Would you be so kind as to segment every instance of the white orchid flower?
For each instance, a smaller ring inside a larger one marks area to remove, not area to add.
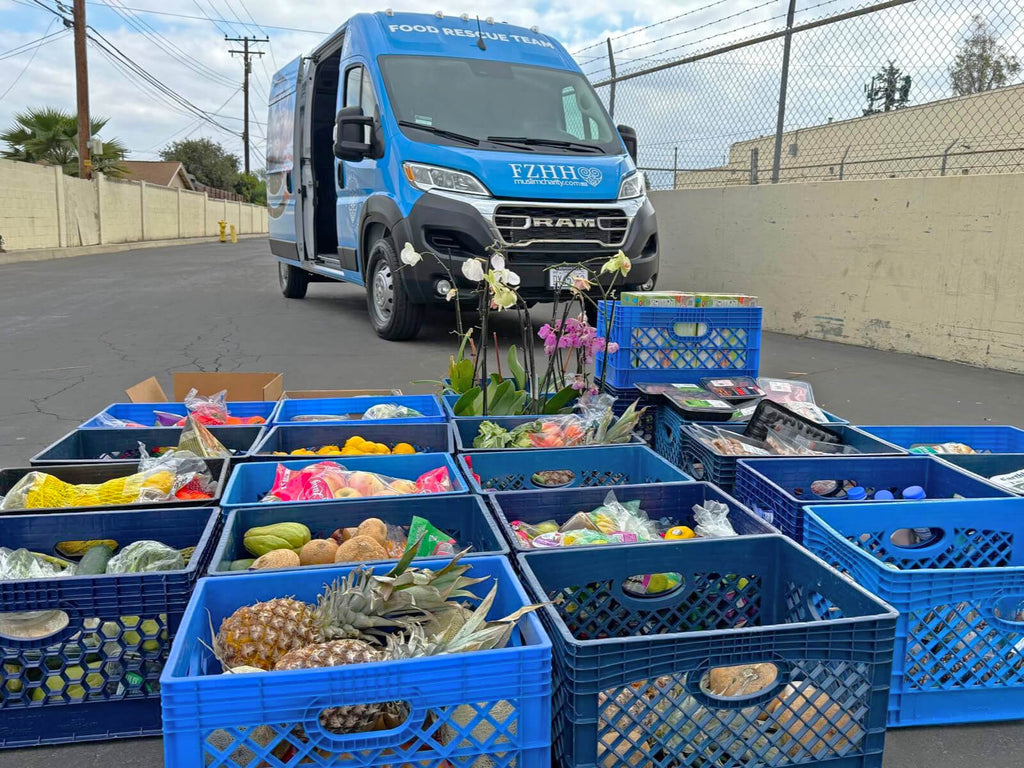
[[[518,286],[521,282],[520,276],[512,271],[506,268],[506,263],[504,257],[499,254],[495,254],[491,259],[492,274],[497,281],[513,287]]]
[[[414,266],[422,260],[422,256],[415,249],[411,243],[406,242],[400,254],[400,259],[402,263],[408,266]]]
[[[492,306],[498,310],[506,310],[515,306],[518,300],[517,294],[506,285],[496,281],[491,284],[492,292]]]
[[[465,277],[472,282],[477,283],[483,281],[485,277],[484,268],[483,270],[484,262],[480,259],[470,259],[463,262],[462,268],[462,272]]]
[[[601,266],[600,274],[619,272],[623,277],[627,276],[631,268],[631,262],[624,252],[620,250]]]

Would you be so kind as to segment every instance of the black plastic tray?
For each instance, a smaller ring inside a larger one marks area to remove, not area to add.
[[[828,429],[770,400],[763,399],[756,408],[743,434],[759,441],[764,441],[770,432],[775,432],[786,438],[799,436],[810,440],[842,445],[842,436],[836,432]]]

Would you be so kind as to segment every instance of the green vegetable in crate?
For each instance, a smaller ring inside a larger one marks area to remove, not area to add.
[[[291,549],[297,553],[301,551],[302,547],[311,540],[311,533],[308,527],[300,523],[287,522],[251,528],[246,531],[243,536],[243,544],[246,550],[255,557],[259,557],[272,551],[280,549]]]
[[[244,571],[249,569],[255,561],[254,557],[245,559],[238,559],[231,562],[228,569],[230,571]]]
[[[106,543],[96,543],[85,552],[78,564],[77,571],[77,575],[98,575],[106,573],[108,563],[113,556],[114,550]]]
[[[82,557],[90,550],[98,545],[104,545],[112,551],[116,551],[119,547],[117,540],[107,539],[99,539],[95,540],[75,540],[58,542],[55,546],[55,550],[61,555],[68,558]]]
[[[184,569],[185,565],[183,556],[178,550],[160,542],[149,540],[140,540],[128,545],[119,553],[110,559],[106,568],[106,573],[133,573],[178,570]]]

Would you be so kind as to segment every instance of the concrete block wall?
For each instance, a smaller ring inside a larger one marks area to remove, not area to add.
[[[660,289],[748,292],[760,296],[767,330],[943,359],[1012,372],[1024,372],[1024,174],[787,184],[664,191],[651,194],[658,215],[661,252]]]
[[[59,168],[0,159],[0,233],[7,251],[57,248],[217,235],[220,219],[235,224],[239,235],[268,232],[267,208],[232,201],[210,200],[205,194],[172,189],[136,182],[107,179],[98,174],[91,182],[64,175]]]

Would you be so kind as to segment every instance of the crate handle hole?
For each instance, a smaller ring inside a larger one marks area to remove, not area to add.
[[[683,588],[684,584],[681,573],[664,573],[636,575],[629,577],[623,581],[622,586],[623,593],[635,599],[646,600],[662,599],[673,596]]]
[[[572,485],[576,480],[576,473],[571,470],[565,469],[557,469],[553,470],[542,470],[534,473],[530,478],[531,483],[538,488],[563,488]]]
[[[938,545],[946,538],[946,533],[942,529],[925,526],[920,527],[895,529],[889,536],[889,541],[895,548],[910,550],[917,550]]]
[[[711,701],[729,704],[738,703],[763,696],[766,691],[776,686],[779,681],[779,669],[774,663],[764,662],[711,668],[700,679],[700,689]]]
[[[812,481],[807,488],[795,488],[792,494],[800,498],[806,497],[833,500],[847,498],[846,487],[858,486],[854,480],[830,479],[821,479]]]
[[[1006,624],[1015,625],[1018,627],[1024,626],[1024,595],[1010,595],[999,598],[994,605],[993,612],[994,616]]]
[[[59,610],[43,610],[0,613],[0,638],[19,641],[34,641],[52,637],[66,630],[71,622],[69,616],[66,612]]]
[[[708,327],[707,323],[699,322],[679,322],[672,325],[672,331],[674,335],[680,338],[698,338],[707,335],[708,331]]]
[[[414,713],[411,703],[406,700],[324,707],[316,716],[321,730],[331,738],[338,739],[355,736],[359,738],[375,737],[380,739],[400,733],[406,729]],[[361,714],[365,714],[366,722],[357,731],[347,730],[340,730],[336,724],[338,720],[356,722]],[[388,727],[375,729],[375,726],[382,724]]]

